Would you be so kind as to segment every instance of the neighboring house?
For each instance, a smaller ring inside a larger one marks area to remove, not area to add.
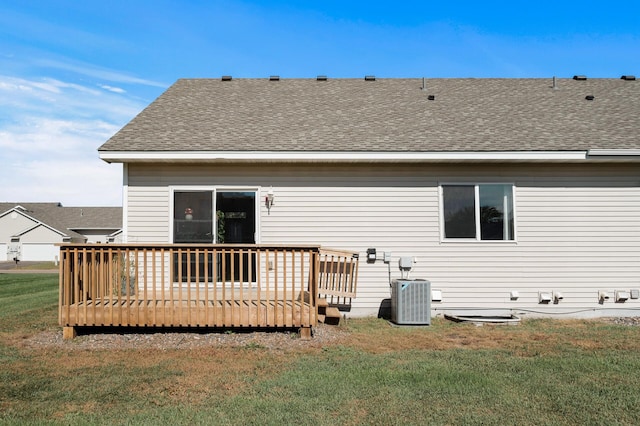
[[[17,259],[23,261],[57,261],[59,250],[56,244],[65,242],[82,243],[92,242],[97,243],[104,243],[121,241],[119,236],[122,228],[122,207],[64,207],[59,203],[10,203],[2,202],[0,206],[0,261],[4,261]]]
[[[101,160],[124,164],[124,208],[123,241],[131,243],[209,243],[314,244],[357,251],[365,260],[367,249],[376,248],[378,262],[360,263],[358,293],[352,305],[352,315],[376,315],[390,297],[390,278],[399,278],[398,258],[415,257],[411,278],[430,279],[433,292],[432,312],[513,312],[535,314],[570,314],[575,316],[636,315],[640,303],[640,84],[632,77],[594,80],[578,76],[572,79],[290,79],[180,79],[99,149]],[[381,262],[384,253],[390,254],[390,264]]]

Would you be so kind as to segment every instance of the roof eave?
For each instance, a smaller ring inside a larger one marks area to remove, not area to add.
[[[640,161],[640,149],[592,149],[587,152],[587,158],[592,159],[601,159],[599,160],[608,159],[614,160],[625,159],[635,159],[636,161]]]
[[[109,163],[192,162],[206,163],[261,162],[297,163],[334,162],[397,162],[404,163],[427,162],[523,162],[584,161],[590,158],[589,151],[576,150],[574,151],[475,151],[421,152],[412,151],[400,152],[299,151],[100,151],[100,158]]]

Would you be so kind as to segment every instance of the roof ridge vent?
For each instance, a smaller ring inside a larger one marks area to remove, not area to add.
[[[279,81],[280,79],[281,78],[277,75],[272,75],[269,77],[269,81]]]
[[[587,80],[587,76],[583,75],[574,75],[573,78],[573,80],[580,81],[585,81]]]
[[[316,79],[318,80],[316,81],[327,81],[327,79],[328,79],[326,75],[318,75]]]
[[[232,80],[232,76],[228,75],[224,75],[221,77],[221,81],[230,81]]]
[[[632,75],[625,75],[621,76],[621,79],[627,81],[635,81],[636,79],[636,77]]]
[[[373,75],[366,75],[364,78],[365,81],[376,81],[376,77]]]

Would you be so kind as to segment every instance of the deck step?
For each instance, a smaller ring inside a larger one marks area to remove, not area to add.
[[[327,307],[326,310],[326,316],[329,317],[336,318],[340,318],[341,316],[341,314],[338,308],[334,307]]]
[[[340,321],[341,317],[341,314],[337,307],[327,307],[326,310],[325,314],[326,316],[324,322],[326,324],[334,325],[338,325]]]
[[[338,325],[341,317],[341,314],[337,307],[330,306],[326,298],[317,298],[318,312],[318,321],[322,323],[333,325]]]

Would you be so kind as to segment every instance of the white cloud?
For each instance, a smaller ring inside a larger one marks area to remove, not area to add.
[[[23,154],[56,156],[61,155],[67,156],[70,149],[81,150],[90,141],[104,141],[119,129],[117,125],[97,120],[61,120],[42,117],[32,117],[30,121],[21,123],[0,131],[0,148],[4,150],[8,157],[14,155]]]
[[[121,72],[103,68],[77,61],[72,61],[68,59],[62,60],[58,60],[49,58],[35,59],[34,64],[41,67],[69,71],[86,76],[114,82],[130,84],[135,84],[162,88],[168,86],[164,83],[140,78]]]
[[[9,76],[0,76],[0,89],[7,91],[20,92],[37,93],[37,91],[57,94],[61,94],[64,89],[70,89],[95,95],[99,94],[99,92],[81,85],[65,82],[51,78],[43,78],[39,80],[31,80]]]
[[[124,90],[102,84],[83,85],[50,78],[31,79],[0,75],[0,141],[0,201],[59,201],[66,205],[122,205],[122,166],[106,164],[98,158],[97,148],[141,110],[146,104],[127,95]]]
[[[95,159],[80,158],[32,159],[24,158],[22,162],[15,163],[3,168],[0,174],[1,198],[4,201],[59,202],[67,206],[117,206],[122,205],[122,166],[118,164],[109,165],[98,159],[97,154]]]
[[[110,91],[116,93],[126,93],[126,90],[123,89],[118,87],[115,87],[107,85],[100,84],[99,87],[103,88],[102,89]]]

